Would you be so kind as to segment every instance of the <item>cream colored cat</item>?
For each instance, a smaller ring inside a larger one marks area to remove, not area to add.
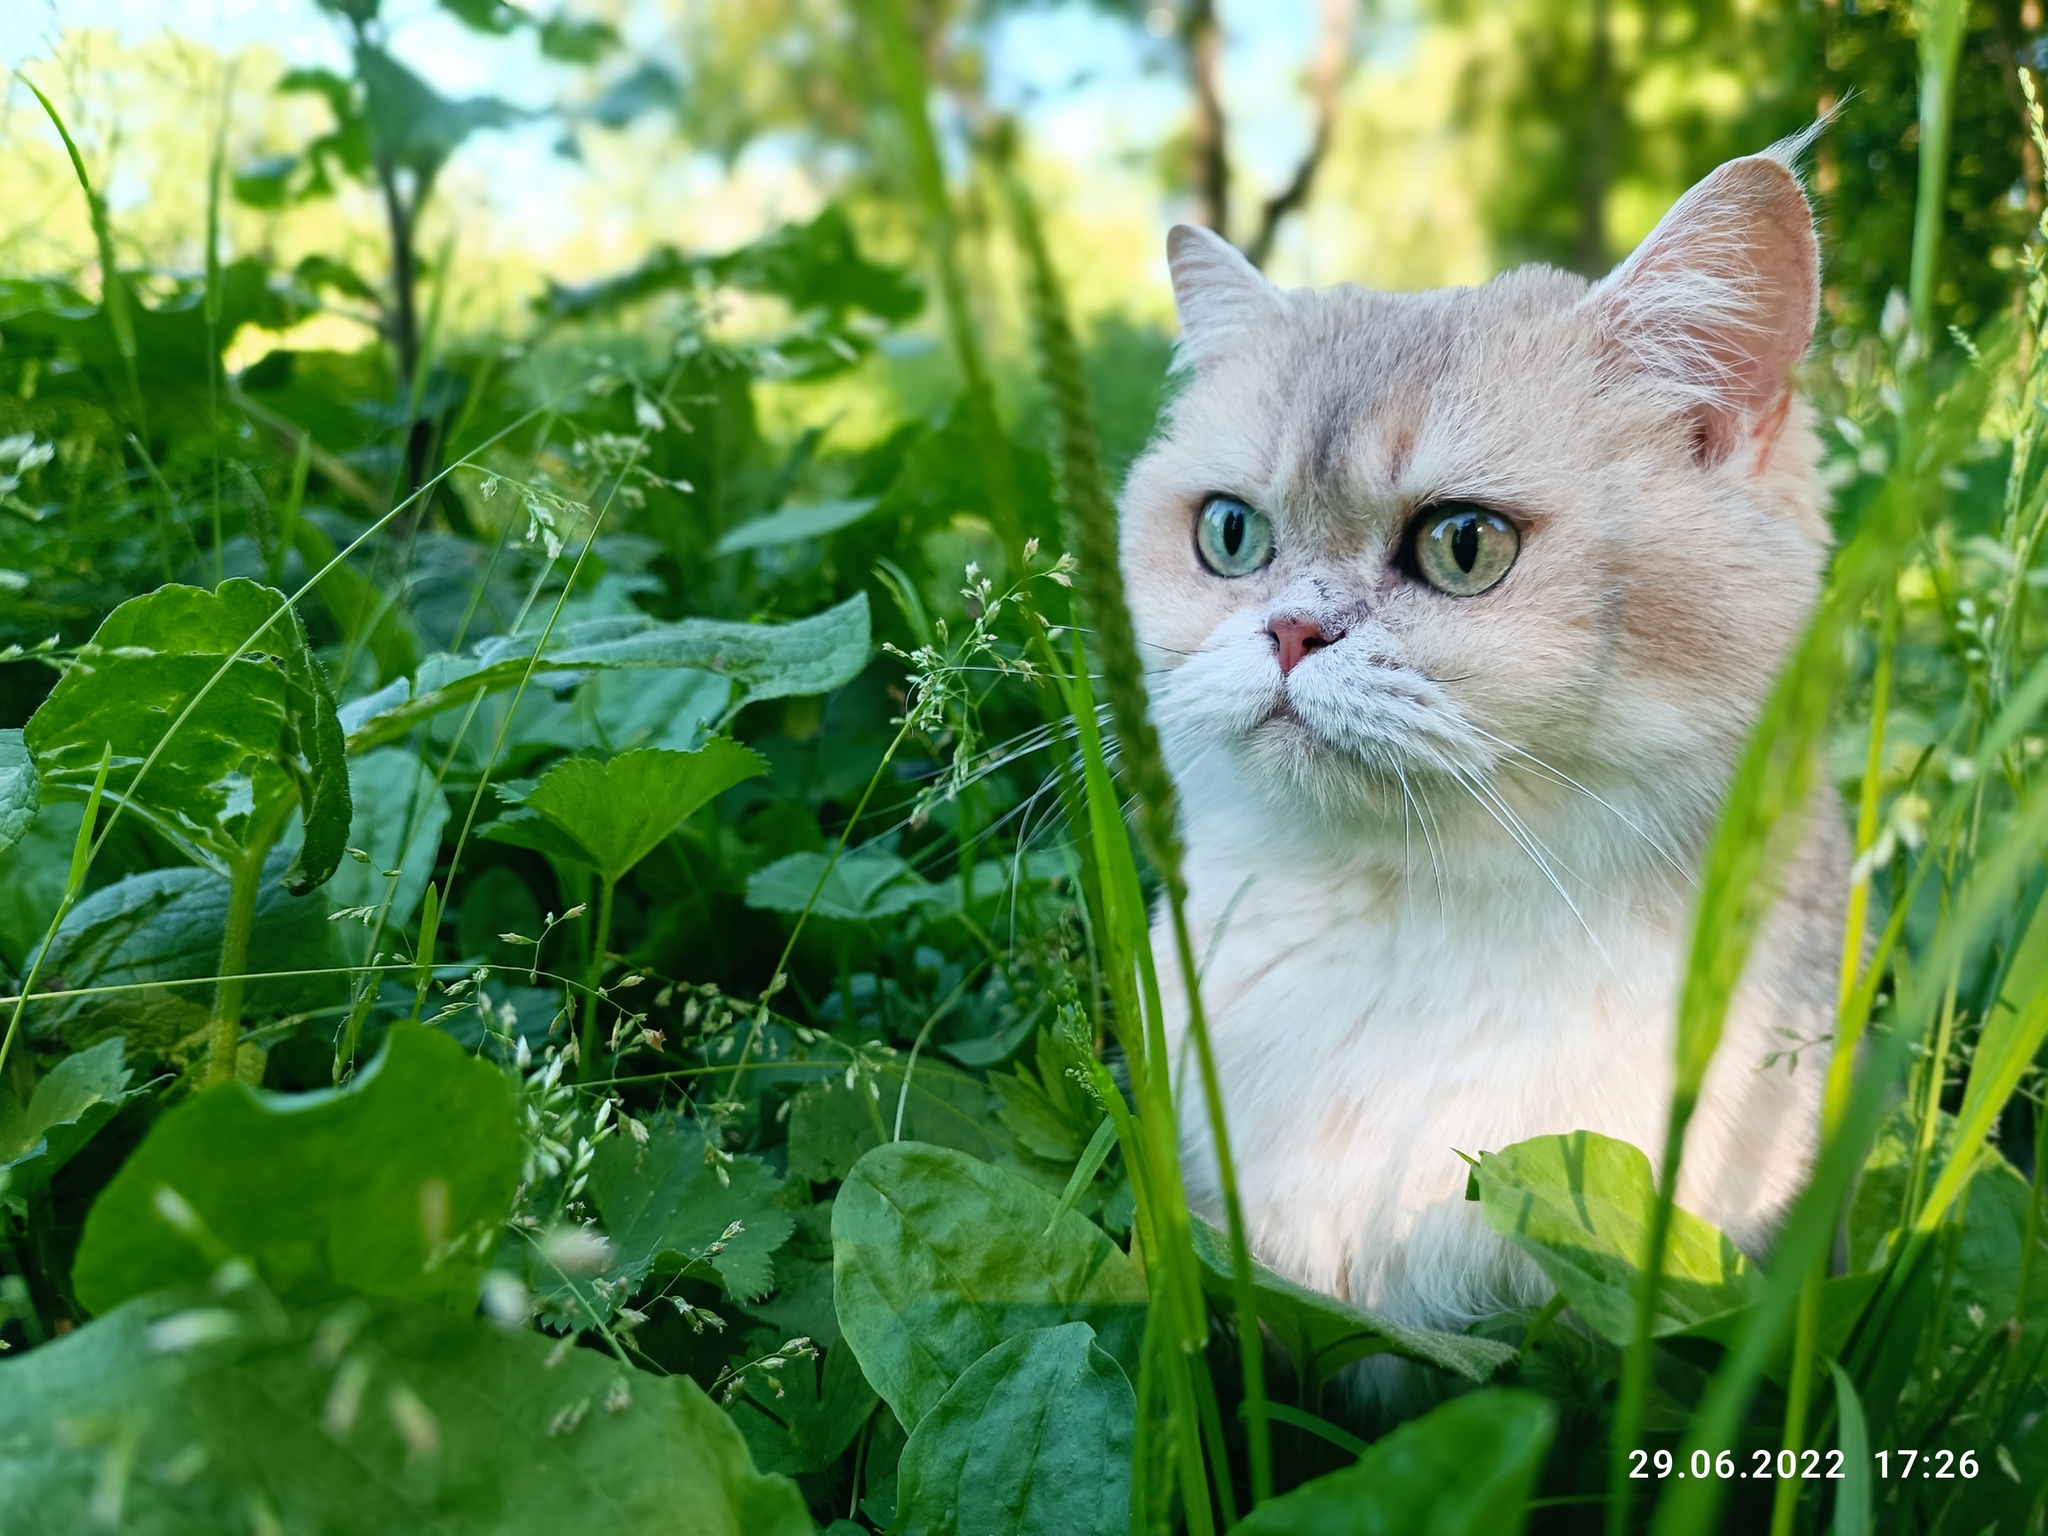
[[[1809,412],[1787,383],[1814,330],[1819,275],[1811,218],[1784,149],[1726,164],[1693,189],[1623,266],[1601,283],[1530,266],[1468,291],[1277,290],[1216,235],[1182,226],[1168,240],[1187,382],[1123,495],[1123,561],[1170,762],[1183,798],[1190,910],[1251,1243],[1258,1257],[1300,1282],[1410,1322],[1446,1328],[1551,1294],[1537,1270],[1485,1227],[1457,1155],[1584,1127],[1659,1152],[1668,1109],[1675,1007],[1698,866],[1732,767],[1775,673],[1816,596],[1828,539]],[[1679,1199],[1757,1254],[1804,1177],[1814,1147],[1847,883],[1846,843],[1833,799],[1818,800],[1734,1006],[1687,1145]],[[1220,1221],[1213,1157],[1197,1079],[1183,1060],[1179,1084],[1193,1198]],[[1173,1011],[1184,1011],[1170,939],[1157,950]],[[1796,1067],[1763,1059],[1804,1041]]]

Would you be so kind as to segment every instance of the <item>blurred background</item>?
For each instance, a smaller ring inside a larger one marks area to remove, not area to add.
[[[1706,170],[1840,109],[1811,166],[1828,236],[1829,309],[1838,326],[1866,328],[1905,274],[1915,162],[1912,8],[1879,0],[1331,0],[946,3],[911,7],[969,266],[998,274],[969,285],[994,347],[1005,410],[1029,409],[1001,356],[1020,331],[1005,302],[1003,221],[976,196],[975,145],[1014,125],[1018,165],[1042,202],[1076,314],[1094,344],[1112,459],[1141,438],[1172,322],[1162,235],[1179,220],[1220,228],[1282,283],[1411,287],[1471,283],[1526,260],[1602,273]],[[51,92],[106,196],[123,264],[199,272],[210,162],[221,127],[233,194],[221,214],[224,250],[300,276],[319,313],[236,336],[227,367],[246,367],[277,346],[353,349],[381,325],[393,267],[389,207],[362,146],[366,89],[433,114],[434,163],[409,242],[422,275],[442,261],[463,272],[440,300],[451,333],[528,334],[547,283],[575,286],[633,269],[657,248],[723,252],[836,205],[877,259],[920,267],[911,178],[861,6],[847,0],[104,0],[15,0],[0,18],[0,57]],[[1974,331],[2006,299],[2035,184],[2014,72],[2040,28],[2039,0],[1995,0],[1972,8],[1956,111],[1951,277],[1940,292],[1941,320]],[[0,265],[93,282],[94,234],[62,145],[33,98],[12,82],[0,122]],[[840,447],[946,392],[936,305],[835,390]]]

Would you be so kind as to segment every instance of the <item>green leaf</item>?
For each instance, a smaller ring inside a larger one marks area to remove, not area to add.
[[[868,1150],[895,1138],[897,1105],[902,1101],[902,1139],[952,1148],[987,1160],[1004,1149],[994,1123],[994,1100],[985,1082],[924,1059],[909,1073],[902,1062],[884,1062],[873,1067],[867,1078],[849,1089],[836,1075],[808,1086],[792,1101],[788,1153],[791,1175],[819,1182],[843,1179]]]
[[[1500,1152],[1482,1154],[1476,1176],[1485,1218],[1492,1229],[1528,1253],[1589,1326],[1610,1342],[1626,1344],[1633,1336],[1639,1266],[1656,1200],[1649,1159],[1630,1144],[1585,1131],[1524,1140]],[[1737,1310],[1759,1299],[1764,1280],[1730,1239],[1706,1221],[1681,1209],[1674,1211],[1652,1336],[1673,1334],[1716,1315]]]
[[[789,508],[739,524],[721,536],[713,552],[718,556],[821,537],[860,521],[880,503],[877,497],[852,498]]]
[[[1117,1362],[1095,1345],[1093,1332],[1085,1323],[1075,1322],[1019,1333],[993,1348],[970,1366],[912,1431],[898,1467],[896,1536],[1107,1536],[1130,1528],[1131,1457],[1137,1404],[1129,1380]]]
[[[126,1030],[133,1055],[166,1055],[183,1035],[203,1024],[211,986],[162,987],[154,984],[217,974],[230,890],[228,881],[206,869],[184,866],[132,876],[89,895],[66,915],[45,961],[44,972],[73,988],[122,987],[133,990],[31,1005],[31,1032],[43,1036],[59,1029],[73,1043],[88,1043],[111,1029]],[[324,896],[293,897],[284,890],[279,878],[290,854],[273,849],[257,897],[257,912],[247,960],[252,973],[332,966],[343,963]],[[246,1012],[259,1016],[318,1004],[334,994],[338,977],[283,977],[249,982],[245,997]]]
[[[1840,1365],[1831,1363],[1840,1426],[1839,1443],[1843,1459],[1843,1484],[1836,1497],[1832,1536],[1873,1536],[1871,1460],[1865,1416],[1853,1382]]]
[[[869,609],[864,591],[826,611],[795,623],[772,625],[693,619],[665,625],[643,615],[595,618],[556,632],[531,668],[536,679],[608,670],[641,671],[683,667],[716,673],[731,679],[740,690],[736,704],[831,691],[848,683],[866,667],[870,644]],[[402,738],[425,719],[481,694],[513,686],[526,676],[538,635],[527,632],[487,640],[469,654],[426,657],[407,694],[360,701],[343,715],[352,751]]]
[[[1232,1530],[1245,1536],[1511,1536],[1525,1528],[1527,1499],[1555,1429],[1555,1411],[1546,1400],[1526,1392],[1490,1390],[1461,1396],[1375,1442],[1354,1465],[1316,1479],[1286,1495],[1260,1505]]]
[[[1102,1109],[1067,1074],[1068,1050],[1051,1030],[1040,1030],[1036,1046],[1037,1071],[1021,1062],[1013,1073],[993,1073],[987,1081],[1003,1105],[1000,1112],[1004,1124],[1027,1150],[1044,1159],[1068,1166],[1078,1161],[1104,1119]]]
[[[34,820],[39,806],[38,787],[34,761],[23,741],[23,733],[17,729],[0,730],[0,851],[9,848],[21,838]]]
[[[740,1433],[685,1374],[652,1377],[590,1350],[561,1351],[547,1338],[422,1306],[367,1306],[359,1301],[283,1319],[257,1306],[161,1294],[144,1298],[0,1368],[0,1500],[11,1536],[63,1536],[108,1527],[167,1536],[210,1536],[229,1531],[316,1531],[336,1536],[432,1531],[437,1536],[546,1536],[599,1528],[619,1536],[808,1536],[814,1528],[795,1485],[755,1471]]]
[[[1144,1322],[1145,1289],[1124,1254],[1098,1227],[1071,1210],[1046,1230],[1057,1204],[1051,1195],[1013,1175],[955,1150],[895,1141],[868,1152],[848,1175],[833,1205],[834,1295],[841,1328],[870,1381],[907,1427],[914,1428],[969,1366],[1007,1337],[1064,1322],[1087,1322],[1118,1361],[1134,1361]]]
[[[400,1023],[370,1066],[343,1088],[286,1096],[231,1083],[199,1094],[162,1117],[97,1200],[88,1214],[72,1277],[78,1296],[94,1312],[104,1312],[145,1291],[204,1282],[230,1256],[245,1259],[273,1292],[289,1303],[316,1302],[349,1291],[471,1308],[518,1183],[521,1153],[510,1088],[498,1067],[470,1058],[446,1034]]]
[[[225,873],[258,829],[274,825],[278,802],[296,797],[305,813],[306,842],[285,879],[300,894],[325,881],[342,855],[350,815],[342,738],[329,688],[283,595],[249,580],[231,579],[214,591],[170,584],[116,607],[31,719],[23,735],[45,790],[83,798],[109,743],[114,756],[106,794],[119,797],[195,860]],[[249,650],[231,662],[229,656],[262,629]],[[157,755],[145,778],[139,771],[154,751]]]
[[[878,1402],[851,1350],[842,1346],[826,1349],[820,1367],[799,1360],[775,1375],[783,1390],[779,1397],[766,1384],[766,1373],[754,1373],[748,1377],[748,1392],[727,1410],[746,1437],[756,1465],[764,1471],[796,1475],[826,1471],[847,1448]]]
[[[756,871],[747,881],[746,901],[749,907],[795,914],[809,910],[814,917],[846,921],[866,921],[895,916],[917,907],[943,904],[943,888],[920,878],[901,857],[878,849],[843,853],[835,860],[821,851],[794,852]]]
[[[787,1241],[795,1225],[792,1213],[775,1201],[782,1183],[759,1157],[719,1157],[696,1124],[665,1117],[652,1123],[646,1146],[630,1135],[615,1135],[597,1147],[587,1186],[615,1252],[601,1276],[602,1293],[592,1283],[568,1278],[583,1312],[608,1317],[612,1309],[599,1298],[607,1294],[622,1304],[657,1265],[665,1260],[700,1278],[715,1276],[734,1300],[745,1303],[766,1295],[773,1287],[772,1253]],[[724,1236],[736,1223],[742,1230],[732,1237]],[[571,1316],[586,1327],[589,1316]]]
[[[38,1082],[25,1108],[10,1090],[0,1086],[0,1206],[25,1216],[28,1203],[47,1186],[51,1178],[127,1101],[145,1091],[127,1089],[131,1073],[124,1063],[124,1042],[117,1036],[64,1059]]]
[[[66,801],[44,807],[13,846],[0,850],[0,963],[19,974],[26,970],[29,957],[42,942],[65,892],[72,852],[83,814],[82,803]]]
[[[412,919],[432,875],[450,813],[432,770],[412,752],[381,748],[349,763],[354,811],[347,835],[348,846],[368,854],[368,863],[346,857],[327,886],[328,901],[336,909],[369,907],[383,909],[386,946]],[[333,925],[352,962],[363,964],[370,959],[372,926],[346,920]]]
[[[1253,1261],[1254,1304],[1261,1321],[1304,1371],[1325,1382],[1343,1366],[1378,1353],[1391,1353],[1445,1370],[1472,1382],[1484,1383],[1517,1355],[1511,1347],[1489,1340],[1410,1327],[1298,1285]],[[1225,1302],[1234,1294],[1228,1238],[1204,1221],[1194,1219],[1192,1233],[1204,1290]]]
[[[604,763],[585,758],[567,759],[551,768],[527,795],[524,804],[571,841],[580,860],[595,867],[606,881],[616,882],[703,805],[733,785],[766,772],[766,762],[759,755],[727,738],[714,738],[693,753],[651,748],[629,752]]]

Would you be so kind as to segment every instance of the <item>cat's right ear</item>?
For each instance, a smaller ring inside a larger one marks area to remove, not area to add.
[[[1175,357],[1175,368],[1197,370],[1237,349],[1247,336],[1279,320],[1281,312],[1279,291],[1235,248],[1214,231],[1194,226],[1176,225],[1167,239],[1168,261],[1182,330]]]
[[[1753,468],[1762,466],[1787,416],[1791,371],[1809,348],[1817,318],[1821,274],[1810,206],[1788,162],[1810,138],[1817,128],[1768,152],[1725,163],[1685,194],[1629,258],[1589,294],[1589,302],[1606,333],[1643,368],[1688,397],[1700,460],[1709,465],[1736,458]]]

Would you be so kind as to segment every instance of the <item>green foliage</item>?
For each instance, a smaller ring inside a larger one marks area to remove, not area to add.
[[[846,1177],[834,1204],[833,1222],[835,1301],[841,1327],[871,1384],[913,1432],[972,1364],[1006,1338],[1068,1322],[1088,1324],[1109,1355],[1135,1365],[1144,1301],[1144,1289],[1123,1254],[1095,1225],[1071,1210],[1045,1232],[1056,1203],[1050,1195],[1006,1172],[951,1149],[893,1141],[868,1152]]]
[[[103,1523],[191,1536],[242,1527],[254,1511],[280,1527],[371,1534],[403,1529],[540,1536],[584,1523],[598,1489],[609,1526],[627,1534],[687,1530],[725,1536],[802,1536],[814,1529],[792,1484],[754,1471],[740,1433],[687,1376],[653,1377],[579,1350],[559,1359],[545,1339],[420,1305],[353,1303],[290,1315],[250,1298],[165,1293],[139,1298],[51,1346],[0,1367],[0,1496],[15,1531],[51,1536]]]
[[[280,594],[251,581],[233,580],[213,591],[173,585],[123,603],[104,621],[22,733],[45,793],[84,797],[108,746],[116,758],[107,791],[194,859],[222,872],[268,847],[285,812],[295,804],[304,812],[305,841],[284,878],[288,888],[301,895],[327,881],[341,858],[351,810],[342,738],[325,674],[309,652],[303,628]]]
[[[1097,1347],[1089,1324],[1078,1321],[1020,1332],[1002,1341],[965,1370],[911,1432],[899,1465],[897,1531],[908,1536],[1106,1536],[1126,1528],[1136,1401],[1129,1382],[1118,1362]]]
[[[26,1106],[10,1092],[0,1087],[0,1205],[25,1220],[30,1202],[47,1189],[51,1178],[127,1101],[144,1093],[128,1087],[132,1072],[124,1063],[124,1045],[120,1037],[112,1037],[64,1059],[38,1082]]]
[[[767,770],[759,755],[726,739],[714,739],[694,752],[642,748],[601,763],[588,759],[569,759],[555,766],[525,795],[521,807],[492,825],[493,837],[589,865],[608,883],[617,882],[704,804],[733,785]]]
[[[397,1026],[379,1057],[344,1088],[312,1097],[289,1098],[234,1084],[210,1091],[162,1117],[95,1203],[80,1245],[72,1280],[84,1305],[102,1314],[137,1296],[168,1287],[203,1284],[225,1260],[241,1259],[268,1290],[288,1304],[318,1304],[348,1292],[471,1308],[519,1176],[510,1091],[497,1067],[469,1060],[446,1036],[414,1026]]]
[[[24,743],[20,730],[0,730],[0,852],[9,848],[21,838],[35,819],[39,804],[39,792],[34,761]]]
[[[1409,1532],[1438,1536],[1511,1536],[1524,1528],[1528,1495],[1554,1431],[1555,1409],[1542,1399],[1529,1393],[1490,1391],[1465,1395],[1400,1428],[1369,1448],[1353,1466],[1327,1475],[1258,1509],[1236,1529],[1258,1536],[1386,1536]]]
[[[1294,1284],[1260,1265],[1253,1266],[1254,1292],[1259,1320],[1310,1380],[1327,1380],[1345,1365],[1387,1351],[1437,1368],[1475,1383],[1484,1383],[1513,1358],[1512,1350],[1494,1341],[1409,1327]],[[1204,1289],[1221,1299],[1231,1296],[1233,1283],[1227,1239],[1206,1223],[1197,1221],[1193,1229]]]
[[[1626,1343],[1634,1332],[1640,1265],[1657,1195],[1648,1158],[1632,1145],[1580,1130],[1518,1143],[1500,1152],[1482,1154],[1474,1177],[1487,1224],[1532,1257],[1580,1316],[1611,1343]],[[1761,1282],[1747,1259],[1725,1234],[1687,1211],[1673,1214],[1653,1333],[1662,1337],[1755,1301]]]

